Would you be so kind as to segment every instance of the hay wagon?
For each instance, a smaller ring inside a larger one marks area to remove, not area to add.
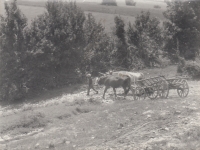
[[[163,76],[157,76],[155,77],[149,78],[141,80],[136,81],[134,85],[132,85],[132,87],[134,98],[135,100],[140,99],[144,99],[147,97],[151,98],[149,99],[154,99],[158,97],[163,98],[167,98],[169,94],[169,90],[174,89],[176,89],[179,96],[181,97],[185,97],[188,95],[189,91],[189,87],[186,79],[188,78],[184,77],[180,77],[168,78],[168,79]]]
[[[135,100],[140,99],[146,99],[144,98],[149,97],[150,99],[154,99],[158,97],[158,96],[163,97],[163,98],[168,96],[169,91],[168,87],[168,83],[165,78],[164,76],[157,76],[155,77],[149,78],[141,80],[137,80],[133,86],[132,84],[132,88],[134,97]]]

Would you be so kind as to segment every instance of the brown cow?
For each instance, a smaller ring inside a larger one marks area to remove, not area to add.
[[[108,88],[112,87],[115,95],[115,99],[117,97],[115,88],[117,88],[122,87],[124,90],[124,99],[130,89],[131,84],[131,80],[129,76],[124,75],[124,76],[108,75],[107,75],[105,76],[100,77],[98,81],[97,81],[99,85],[105,85],[104,93],[103,95],[103,99],[105,99],[105,94]]]

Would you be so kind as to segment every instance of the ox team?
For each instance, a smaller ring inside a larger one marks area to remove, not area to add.
[[[132,91],[131,84],[131,83],[136,84],[134,83],[138,80],[144,79],[144,77],[143,73],[137,73],[125,71],[119,71],[115,72],[109,71],[109,73],[107,74],[100,73],[102,76],[96,79],[96,82],[100,85],[104,85],[105,87],[103,95],[103,99],[105,98],[105,94],[108,88],[112,87],[114,92],[115,97],[116,99],[116,88],[122,87],[124,90],[124,99],[131,88]],[[94,83],[92,79],[91,74],[87,74],[88,83],[88,87],[87,94],[88,96],[91,88],[92,89],[97,93],[99,92],[94,88]]]

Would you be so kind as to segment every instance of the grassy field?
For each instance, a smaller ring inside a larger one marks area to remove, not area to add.
[[[134,17],[142,11],[150,11],[152,16],[155,16],[161,19],[162,20],[164,20],[164,17],[162,13],[166,10],[166,5],[165,3],[151,2],[152,3],[144,2],[137,2],[137,5],[133,7],[129,6],[107,6],[101,5],[98,3],[89,3],[85,2],[87,3],[77,3],[78,6],[84,11],[97,12],[109,14],[115,14],[129,16],[134,16]],[[37,7],[45,7],[45,1],[28,1],[18,0],[18,5],[32,6]],[[161,6],[161,9],[155,9],[153,6],[156,4]]]
[[[108,33],[112,32],[112,27],[116,26],[115,25],[114,21],[114,17],[118,15],[112,14],[98,13],[92,12],[93,17],[94,16],[97,22],[101,22],[104,27],[105,27],[105,31]],[[34,19],[35,18],[39,15],[45,12],[45,9],[42,7],[35,7],[29,6],[19,5],[20,10],[23,12],[28,19],[28,24],[29,26]],[[126,28],[129,22],[134,23],[135,19],[135,17],[121,15],[121,16],[123,19],[126,25]],[[85,11],[85,13],[86,15],[91,12]]]
[[[138,2],[137,6],[135,7],[125,6],[121,5],[116,7],[112,6],[105,6],[101,5],[98,3],[77,3],[77,4],[86,14],[88,13],[92,13],[98,23],[100,21],[105,28],[106,32],[112,32],[111,28],[114,27],[114,17],[118,15],[120,15],[123,19],[127,26],[129,22],[134,23],[135,19],[136,16],[142,12],[140,11],[145,11],[149,10],[151,12],[151,16],[153,16],[159,18],[161,22],[164,20],[163,12],[166,8],[165,3],[159,3],[163,5],[161,9],[157,9],[153,8],[154,4],[155,3],[150,3]],[[19,7],[26,16],[28,19],[28,24],[30,24],[33,19],[40,14],[41,14],[45,11],[44,7],[46,2],[42,1],[23,1],[19,0],[18,3]]]
[[[143,100],[134,100],[130,93],[125,100],[121,94],[122,90],[117,88],[118,98],[114,101],[112,88],[107,91],[105,100],[102,99],[103,90],[101,87],[97,88],[100,94],[94,94],[92,91],[90,96],[86,96],[86,85],[77,85],[77,89],[58,89],[54,91],[48,91],[46,99],[43,94],[39,102],[32,103],[26,103],[18,105],[11,105],[0,109],[0,148],[5,149],[20,150],[37,149],[44,150],[42,149],[73,150],[77,149],[86,150],[102,150],[109,149],[120,150],[118,149],[143,150],[149,149],[156,150],[198,150],[200,147],[200,103],[199,99],[200,93],[200,84],[196,81],[188,81],[190,88],[190,92],[187,98],[180,98],[175,90],[170,91],[169,98],[165,99],[158,98],[154,100],[147,99]],[[176,75],[176,66],[170,66],[163,69],[147,69],[143,70],[144,74],[151,73],[147,76],[154,76],[162,74],[171,76]],[[57,95],[48,96],[53,93]],[[58,96],[59,90],[61,94]]]

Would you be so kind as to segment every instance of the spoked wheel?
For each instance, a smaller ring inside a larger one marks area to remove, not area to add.
[[[136,100],[145,99],[146,97],[145,91],[144,88],[138,87],[135,88],[134,96],[134,100]]]
[[[167,98],[169,93],[169,86],[167,81],[165,80],[161,80],[159,83],[158,88],[159,88],[158,92],[159,90],[159,94],[158,95],[162,98]]]
[[[158,95],[158,88],[155,86],[153,86],[148,88],[145,90],[148,90],[147,94],[148,92],[148,97],[151,99],[156,99]]]
[[[189,88],[188,84],[186,80],[183,80],[181,84],[177,89],[177,92],[180,97],[187,97],[187,96],[189,92]]]

